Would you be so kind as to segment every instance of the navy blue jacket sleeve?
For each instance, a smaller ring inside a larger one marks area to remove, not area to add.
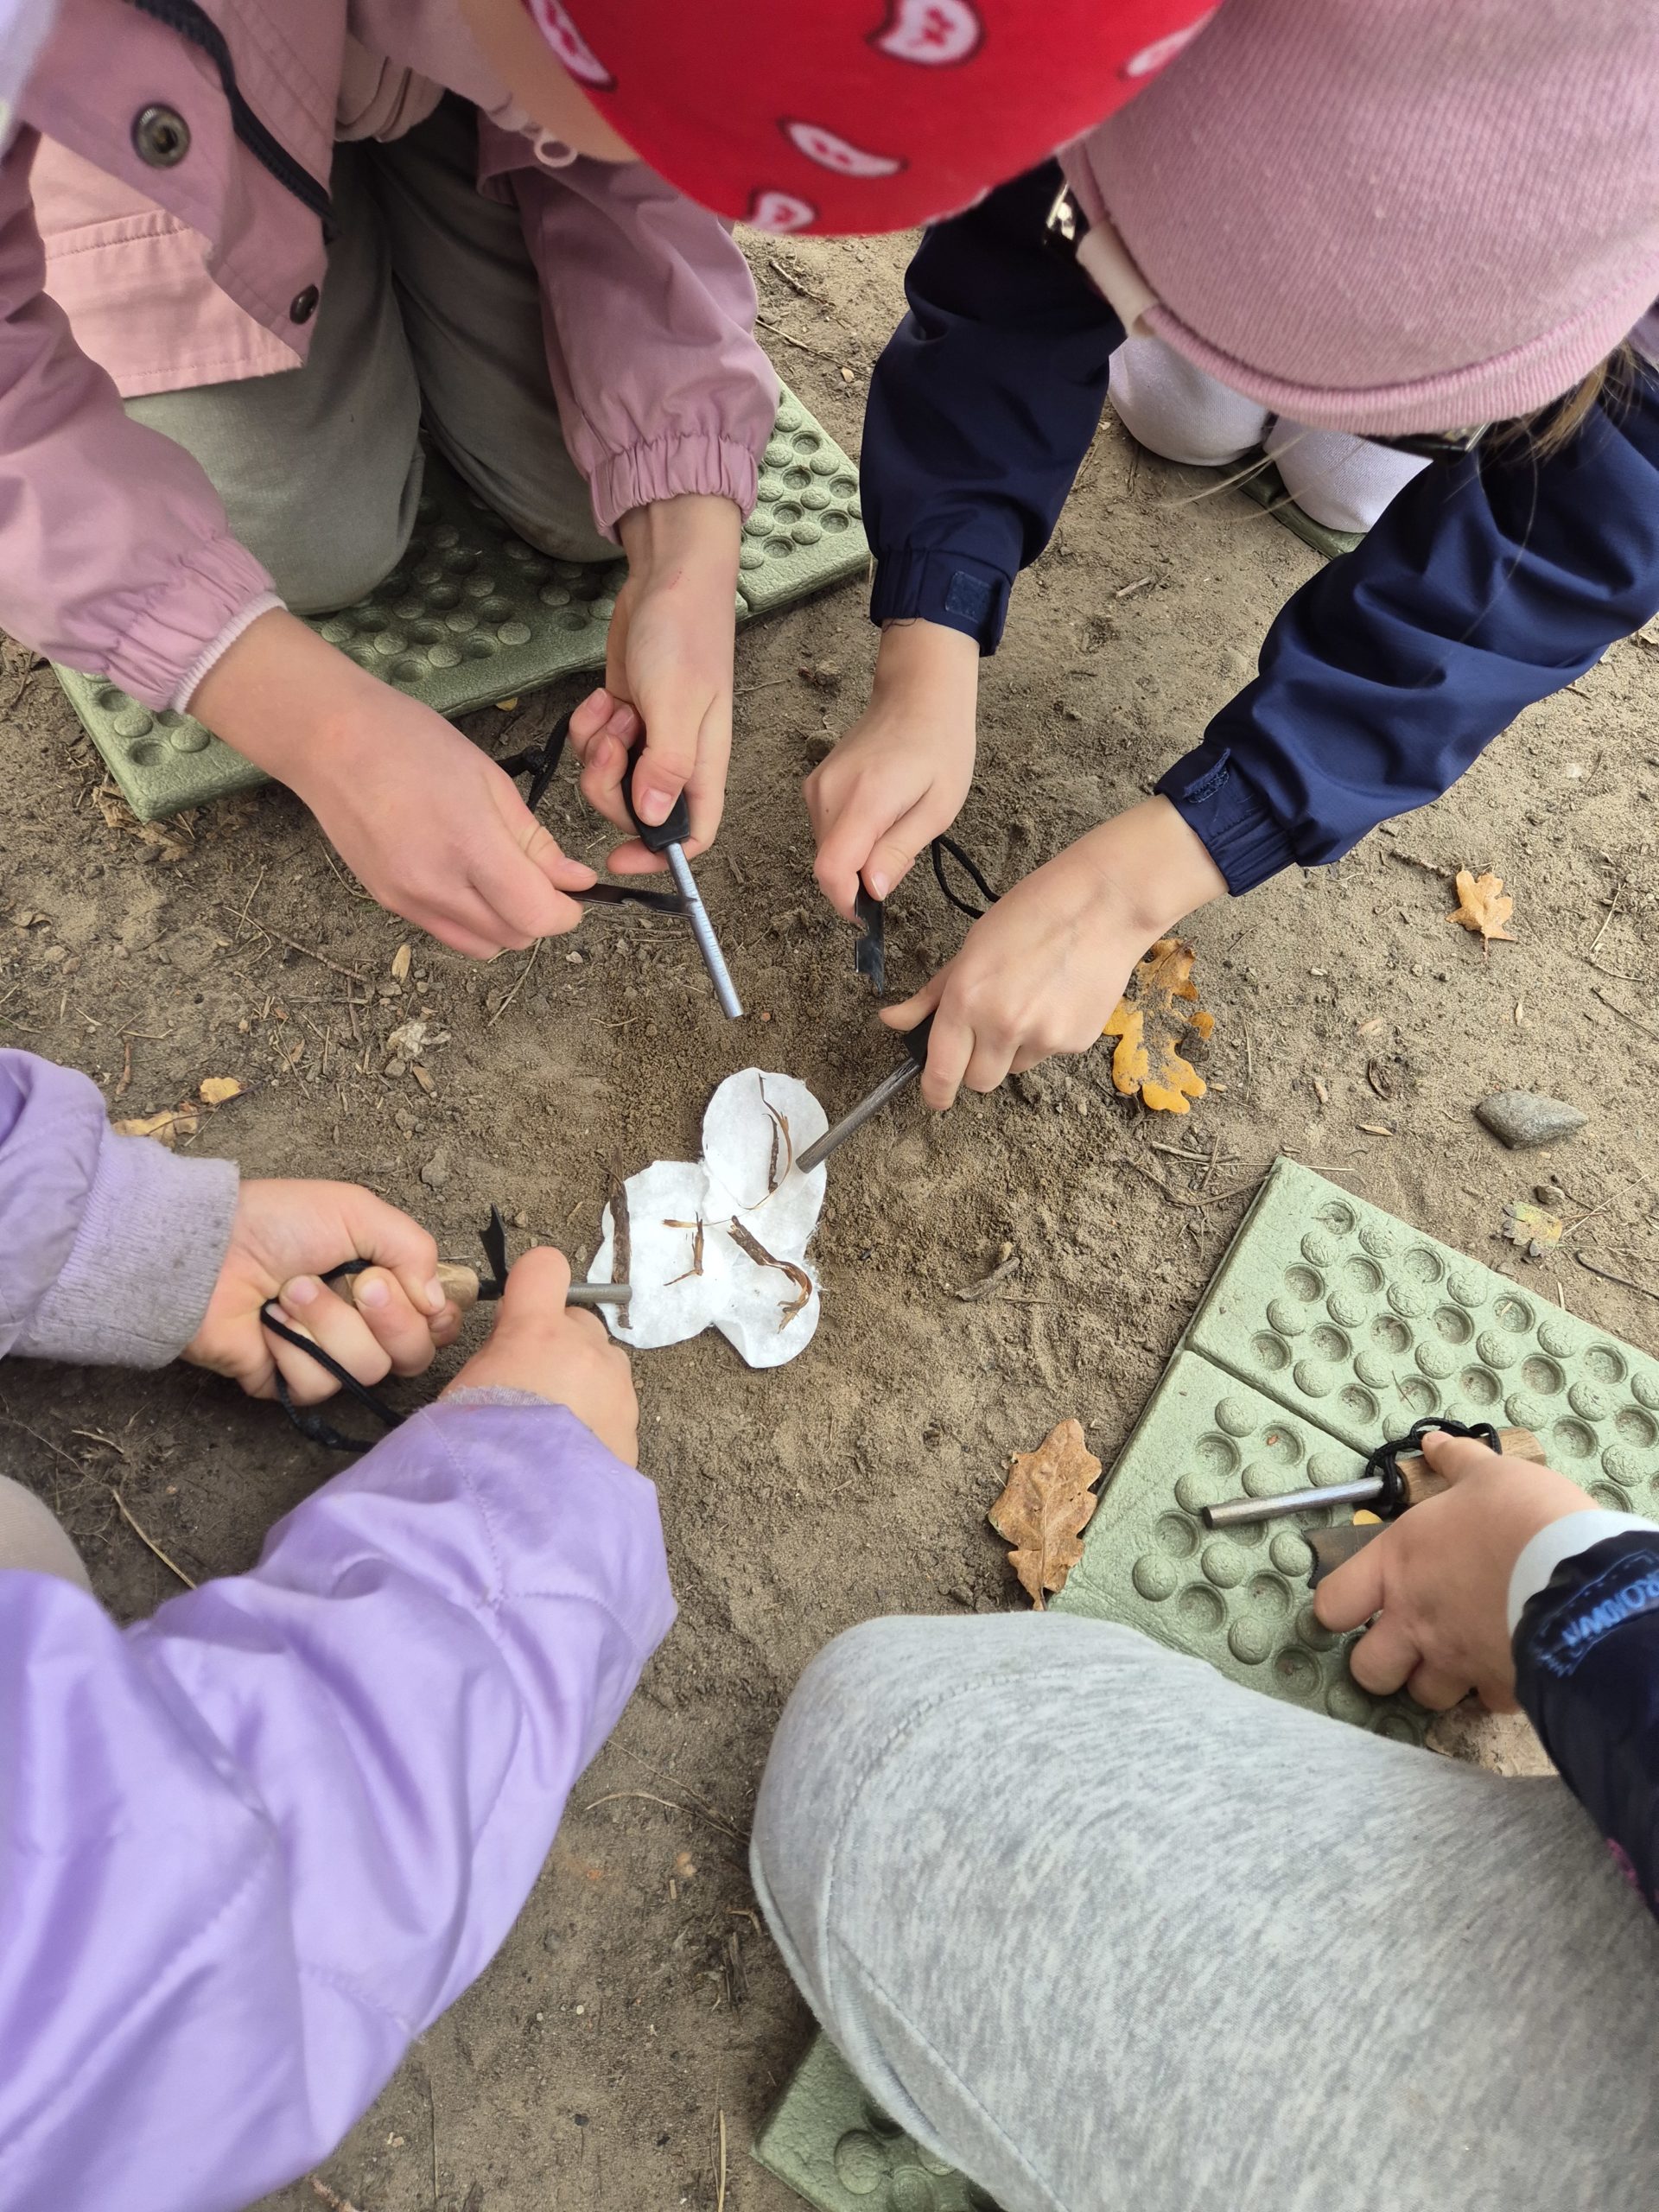
[[[930,230],[906,275],[909,311],[878,361],[866,411],[861,470],[863,514],[876,561],[871,612],[875,621],[918,617],[972,634],[988,653],[1000,642],[1014,576],[1042,551],[1096,429],[1106,395],[1109,359],[1124,335],[1116,315],[1075,264],[1050,255],[1041,245],[1045,219],[1063,181],[1053,162],[999,188],[966,213]]]
[[[1565,1561],[1524,1609],[1515,1635],[1517,1695],[1562,1777],[1600,1828],[1622,1869],[1652,1909],[1659,1913],[1659,1535],[1641,1530],[1612,1537]]]
[[[1567,685],[1659,608],[1659,378],[1643,363],[1630,397],[1598,407],[1564,448],[1541,460],[1516,445],[1478,461],[1427,468],[1402,490],[1356,551],[1332,563],[1287,601],[1263,643],[1257,679],[1219,712],[1200,743],[1158,783],[1207,846],[1236,893],[1287,865],[1332,861],[1382,821],[1438,798],[1522,709]]]

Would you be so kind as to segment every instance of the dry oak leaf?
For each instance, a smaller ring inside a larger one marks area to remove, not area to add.
[[[170,1147],[177,1138],[196,1135],[200,1126],[199,1116],[187,1106],[149,1116],[115,1122],[112,1125],[114,1133],[130,1136],[154,1138]]]
[[[1099,1503],[1092,1487],[1102,1473],[1102,1463],[1087,1451],[1081,1423],[1074,1418],[1060,1422],[1033,1452],[1014,1455],[1007,1484],[988,1515],[991,1526],[1011,1545],[1010,1563],[1037,1610],[1044,1610],[1044,1592],[1058,1593],[1082,1554],[1081,1536]]]
[[[1112,1059],[1112,1083],[1122,1096],[1138,1095],[1149,1109],[1185,1115],[1190,1112],[1189,1101],[1205,1096],[1206,1085],[1177,1047],[1189,1035],[1205,1040],[1214,1033],[1214,1016],[1197,1005],[1198,991],[1192,980],[1195,950],[1177,938],[1160,938],[1135,967],[1125,993],[1102,1033],[1117,1039]]]
[[[1459,906],[1446,918],[1482,937],[1484,945],[1494,940],[1514,942],[1514,934],[1504,926],[1513,913],[1514,899],[1503,893],[1502,878],[1490,871],[1477,877],[1468,869],[1460,869],[1454,877]]]
[[[199,1095],[202,1102],[211,1107],[217,1107],[241,1095],[243,1087],[238,1079],[228,1077],[210,1077],[202,1080],[199,1086]]]

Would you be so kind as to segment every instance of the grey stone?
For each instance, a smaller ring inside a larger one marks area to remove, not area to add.
[[[1532,1148],[1570,1137],[1586,1127],[1589,1116],[1572,1105],[1544,1095],[1522,1090],[1505,1090],[1483,1099],[1474,1109],[1479,1121],[1510,1148]]]
[[[420,1179],[423,1185],[430,1188],[441,1188],[448,1180],[449,1171],[447,1160],[443,1153],[435,1153],[420,1170]]]

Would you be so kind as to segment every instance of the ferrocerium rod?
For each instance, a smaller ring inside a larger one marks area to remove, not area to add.
[[[663,849],[677,887],[684,912],[721,1007],[729,1018],[741,1019],[744,1012],[683,849],[678,842],[671,842]]]
[[[1203,1508],[1201,1516],[1207,1528],[1219,1529],[1253,1524],[1332,1506],[1365,1504],[1381,1496],[1383,1487],[1381,1478],[1364,1478],[1345,1484],[1306,1488],[1266,1497],[1242,1497]]]

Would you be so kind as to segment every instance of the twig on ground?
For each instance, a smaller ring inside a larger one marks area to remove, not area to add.
[[[198,1586],[194,1580],[174,1561],[143,1528],[126,1504],[118,1490],[109,1484],[109,1491],[122,1517],[147,1548],[188,1588],[194,1590]]]
[[[431,2191],[433,2212],[438,2212],[438,2158],[435,2099],[429,2071],[425,2074],[425,2090],[429,2107]]]
[[[727,2129],[724,2111],[720,2109],[717,2117],[718,2150],[718,2170],[715,2212],[724,2212],[727,2193]]]
[[[800,350],[820,359],[837,365],[835,356],[819,347],[800,340],[778,325],[757,315],[755,321],[758,326]]]
[[[1607,994],[1599,987],[1592,986],[1592,995],[1612,1011],[1643,1033],[1659,1040],[1659,1032],[1620,1006]]]
[[[1166,1183],[1153,1169],[1130,1158],[1124,1163],[1147,1179],[1169,1200],[1185,1207],[1200,1209],[1252,1192],[1258,1187],[1257,1182],[1243,1185],[1220,1192],[1206,1191],[1198,1194],[1179,1191]]]
[[[1580,1252],[1573,1255],[1578,1264],[1598,1276],[1629,1288],[1639,1294],[1659,1303],[1659,1291],[1647,1287],[1601,1264],[1586,1254]]]
[[[528,957],[515,981],[504,996],[499,1005],[490,1017],[486,1026],[493,1027],[501,1018],[523,985],[534,965],[544,939],[537,938],[532,945]]]
[[[1611,900],[1607,902],[1607,909],[1593,939],[1585,949],[1586,956],[1592,957],[1597,952],[1606,932],[1619,907],[1624,885],[1622,880],[1616,882]]]
[[[1004,1259],[988,1274],[979,1281],[965,1287],[957,1289],[952,1294],[960,1300],[969,1303],[982,1299],[992,1290],[1019,1271],[1021,1263],[1016,1253]]]
[[[0,1419],[29,1437],[70,1467],[79,1478],[84,1479],[87,1474],[87,1469],[53,1440],[12,1414],[6,1402],[0,1397]]]
[[[256,918],[249,918],[251,928],[367,988],[372,988],[367,978],[359,972],[333,960],[310,946],[293,938]]]
[[[776,256],[769,257],[768,265],[790,288],[802,296],[823,307],[828,308],[831,303],[823,295],[812,289],[791,272]]]
[[[1112,594],[1115,601],[1122,601],[1150,585],[1154,582],[1154,575],[1147,574],[1115,590]]]
[[[341,2196],[330,2188],[315,2174],[309,2177],[309,2185],[314,2193],[331,2212],[358,2212],[358,2208],[348,2200]]]
[[[706,1807],[667,1799],[651,1793],[638,1791],[611,1792],[590,1801],[577,1809],[584,1815],[611,1802],[627,1799],[649,1802],[684,1814],[696,1812],[740,1844],[747,1842],[747,1838]]]

